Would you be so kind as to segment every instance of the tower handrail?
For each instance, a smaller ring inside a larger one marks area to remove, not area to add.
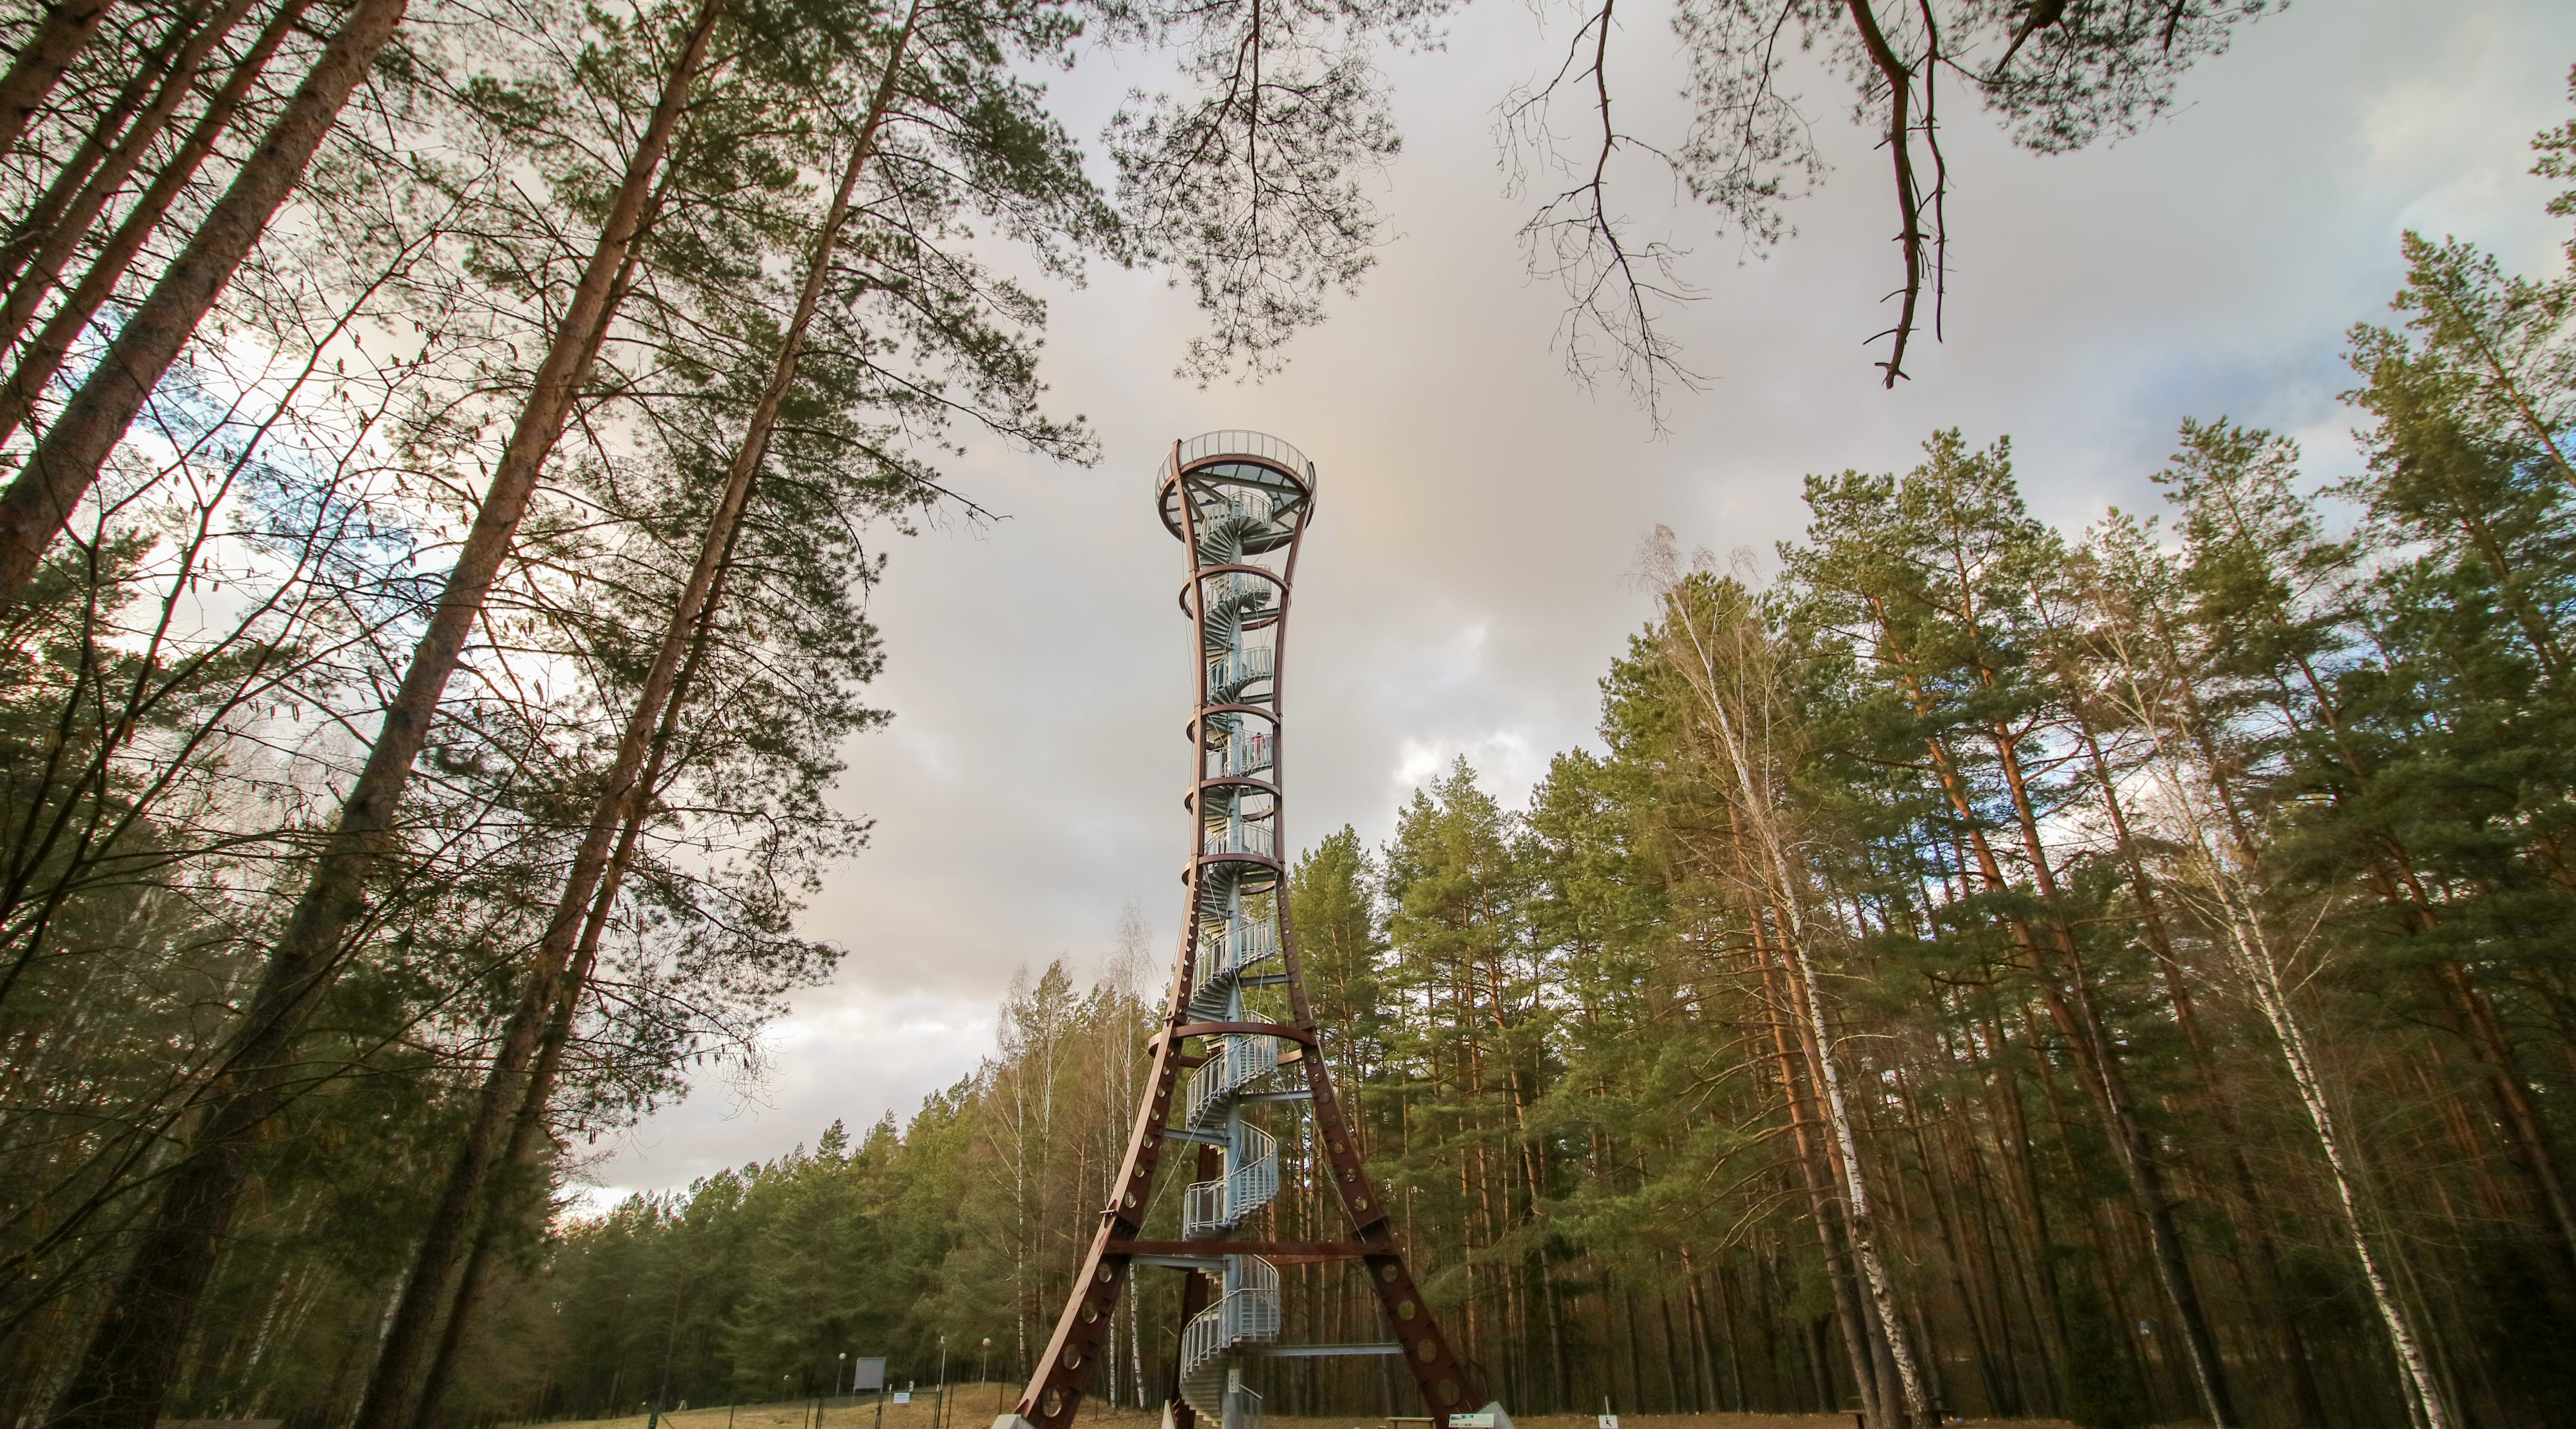
[[[1241,428],[1209,432],[1177,444],[1178,463],[1184,469],[1221,456],[1247,456],[1282,467],[1311,487],[1315,479],[1313,463],[1295,446],[1268,434]],[[1158,466],[1155,476],[1157,486],[1170,475],[1170,466]]]
[[[1195,1239],[1232,1231],[1278,1195],[1279,1174],[1275,1139],[1256,1126],[1244,1125],[1239,1146],[1228,1150],[1229,1167],[1225,1176],[1190,1185],[1184,1207],[1184,1237]]]
[[[995,1429],[1070,1429],[1093,1368],[1117,1360],[1108,1337],[1128,1268],[1145,1263],[1173,1264],[1222,1283],[1180,1329],[1178,1403],[1167,1406],[1166,1422],[1192,1429],[1262,1429],[1263,1402],[1244,1380],[1283,1328],[1279,1270],[1242,1239],[1284,1191],[1279,1142],[1294,1126],[1314,1159],[1299,1168],[1341,1205],[1351,1236],[1310,1258],[1349,1258],[1402,1342],[1404,1366],[1442,1429],[1484,1406],[1493,1429],[1510,1427],[1445,1335],[1409,1273],[1383,1197],[1354,1145],[1307,1015],[1288,917],[1279,738],[1284,644],[1299,546],[1314,513],[1315,467],[1296,447],[1266,434],[1233,428],[1175,443],[1157,477],[1155,513],[1184,547],[1190,572],[1177,601],[1192,630],[1196,705],[1183,730],[1194,749],[1187,809],[1194,851],[1185,866],[1187,931],[1174,968],[1174,994],[1111,1201],[1016,1415]],[[1179,1220],[1188,1255],[1148,1252],[1145,1237],[1157,1167],[1176,1159],[1174,1143],[1195,1144],[1210,1177],[1185,1186]],[[1324,1344],[1299,1347],[1301,1354],[1379,1353],[1388,1346]],[[1271,1001],[1277,988],[1296,1025]]]
[[[1202,853],[1211,856],[1239,854],[1263,858],[1275,858],[1275,833],[1268,823],[1236,818],[1203,830]]]
[[[1213,1055],[1190,1076],[1185,1124],[1197,1130],[1222,1117],[1238,1092],[1275,1072],[1279,1064],[1279,1041],[1266,1035],[1234,1035],[1218,1036]]]

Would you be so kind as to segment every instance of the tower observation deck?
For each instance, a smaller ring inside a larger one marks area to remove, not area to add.
[[[1177,603],[1192,625],[1195,700],[1184,734],[1191,751],[1184,804],[1190,819],[1183,926],[1167,1002],[1123,1163],[1055,1330],[1016,1407],[994,1429],[1069,1429],[1108,1334],[1117,1297],[1141,1267],[1182,1271],[1182,1327],[1165,1419],[1170,1429],[1261,1429],[1258,1362],[1282,1356],[1399,1355],[1425,1399],[1433,1429],[1511,1429],[1444,1335],[1411,1277],[1389,1213],[1366,1172],[1321,1056],[1286,890],[1282,668],[1298,551],[1316,504],[1316,467],[1292,445],[1256,431],[1218,431],[1172,445],[1156,475],[1160,519],[1183,544],[1189,569]],[[1376,1292],[1390,1339],[1370,1344],[1283,1345],[1279,1264],[1343,1262]],[[1342,1240],[1285,1242],[1257,1238],[1280,1188],[1279,1133],[1297,1115],[1312,1118],[1313,1174],[1334,1186],[1348,1229]],[[1181,1201],[1180,1240],[1142,1239],[1160,1162],[1172,1145],[1187,1146],[1195,1166]]]

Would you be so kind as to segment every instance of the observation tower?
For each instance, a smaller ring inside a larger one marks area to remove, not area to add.
[[[1282,1356],[1400,1355],[1427,1403],[1433,1429],[1512,1429],[1455,1353],[1412,1279],[1386,1207],[1366,1172],[1319,1051],[1286,890],[1281,675],[1297,552],[1315,505],[1316,469],[1294,446],[1258,432],[1219,431],[1174,444],[1156,475],[1161,521],[1183,543],[1189,571],[1178,604],[1193,626],[1194,708],[1184,731],[1191,752],[1184,805],[1191,821],[1183,925],[1166,1009],[1118,1179],[1052,1336],[1013,1414],[1000,1415],[994,1429],[1068,1429],[1107,1337],[1118,1295],[1137,1268],[1181,1271],[1182,1332],[1165,1414],[1169,1429],[1261,1429],[1258,1361]],[[1375,1291],[1391,1338],[1367,1344],[1283,1344],[1278,1265],[1342,1261]],[[1300,1115],[1311,1119],[1312,1172],[1334,1186],[1349,1230],[1342,1240],[1287,1242],[1257,1238],[1280,1188],[1279,1138]],[[1141,1239],[1161,1160],[1171,1146],[1187,1147],[1195,1167],[1181,1204],[1181,1240]]]

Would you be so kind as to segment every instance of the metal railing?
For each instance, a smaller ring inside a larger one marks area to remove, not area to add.
[[[1274,1138],[1256,1126],[1243,1125],[1240,1148],[1229,1148],[1230,1169],[1222,1178],[1190,1185],[1184,1205],[1184,1237],[1195,1238],[1229,1232],[1278,1196],[1279,1169]]]
[[[1278,954],[1279,944],[1275,927],[1266,922],[1245,922],[1231,926],[1227,935],[1218,941],[1214,951],[1218,954],[1215,966],[1218,975],[1230,975],[1256,963],[1268,960]]]
[[[1194,1071],[1189,1083],[1185,1123],[1193,1129],[1202,1129],[1222,1116],[1239,1091],[1275,1072],[1279,1064],[1278,1040],[1264,1035],[1228,1035],[1215,1038],[1210,1060]]]
[[[1284,584],[1277,576],[1254,570],[1233,570],[1220,572],[1202,578],[1209,589],[1212,600],[1221,601],[1253,597],[1266,600],[1280,593]]]
[[[1244,1283],[1197,1316],[1185,1327],[1181,1347],[1181,1383],[1184,1399],[1203,1415],[1222,1419],[1228,1398],[1234,1398],[1238,1414],[1249,1407],[1258,1425],[1259,1396],[1241,1384],[1225,1356],[1241,1344],[1276,1340],[1281,1321],[1276,1267],[1256,1256],[1228,1257],[1230,1267],[1240,1268]],[[1254,1280],[1252,1266],[1267,1272],[1266,1278]]]
[[[1275,670],[1275,651],[1268,647],[1254,647],[1228,651],[1208,662],[1207,688],[1211,703],[1233,703],[1242,688],[1255,681],[1272,678]]]
[[[1273,549],[1293,535],[1292,520],[1282,517],[1280,496],[1274,491],[1236,486],[1193,489],[1193,521],[1201,564],[1222,565],[1243,562],[1249,553]],[[1263,470],[1261,479],[1275,481],[1276,475]],[[1219,468],[1229,476],[1237,475],[1236,469]]]
[[[1185,1379],[1219,1355],[1242,1344],[1275,1341],[1282,1321],[1276,1266],[1257,1256],[1228,1257],[1230,1263],[1240,1267],[1245,1283],[1221,1297],[1217,1303],[1194,1318],[1185,1332],[1182,1352]]]
[[[1238,647],[1242,642],[1242,622],[1254,621],[1279,607],[1280,583],[1275,577],[1261,577],[1251,572],[1219,572],[1211,577],[1200,577],[1200,589],[1208,605],[1208,629],[1220,639],[1231,639]]]
[[[1179,444],[1179,466],[1186,468],[1211,458],[1232,455],[1248,456],[1279,466],[1299,476],[1311,488],[1315,479],[1313,463],[1293,445],[1265,433],[1238,429],[1208,432]],[[1158,487],[1168,472],[1168,468],[1157,466],[1154,479]]]
[[[1265,858],[1275,857],[1275,831],[1269,823],[1230,818],[1224,824],[1203,829],[1202,852],[1207,855],[1241,854]]]
[[[1190,1005],[1192,1013],[1203,1020],[1228,1020],[1235,1010],[1235,979],[1242,970],[1277,956],[1278,941],[1275,927],[1266,922],[1244,922],[1239,915],[1221,931],[1201,937],[1199,967],[1203,970],[1193,990]]]
[[[1201,499],[1202,522],[1233,521],[1267,523],[1277,519],[1279,502],[1272,492],[1257,489],[1231,488]]]
[[[1221,749],[1216,751],[1215,766],[1212,777],[1247,776],[1267,770],[1273,766],[1275,745],[1272,736],[1265,734],[1234,735]]]

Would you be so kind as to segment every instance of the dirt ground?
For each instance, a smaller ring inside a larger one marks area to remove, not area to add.
[[[809,1429],[812,1417],[810,1402],[783,1403],[679,1410],[662,1415],[660,1429]],[[1623,1416],[1623,1429],[1855,1429],[1852,1414],[1712,1414]],[[1020,1385],[950,1385],[950,1411],[940,1429],[988,1429],[996,1413],[1007,1410]],[[912,1405],[884,1404],[881,1429],[934,1429],[932,1393],[922,1389]],[[827,1409],[820,1429],[880,1429],[876,1403],[837,1400]],[[1267,1429],[1391,1429],[1383,1417],[1268,1417]],[[1593,1416],[1515,1416],[1515,1429],[1597,1429]],[[1107,1410],[1094,1401],[1083,1405],[1082,1423],[1107,1422],[1137,1426],[1149,1423],[1148,1416],[1132,1408]],[[1953,1420],[1968,1425],[2011,1425],[2018,1429],[2074,1429],[2063,1420]],[[578,1429],[646,1429],[646,1417],[639,1416],[579,1422]],[[1417,1423],[1392,1429],[1422,1429]]]

